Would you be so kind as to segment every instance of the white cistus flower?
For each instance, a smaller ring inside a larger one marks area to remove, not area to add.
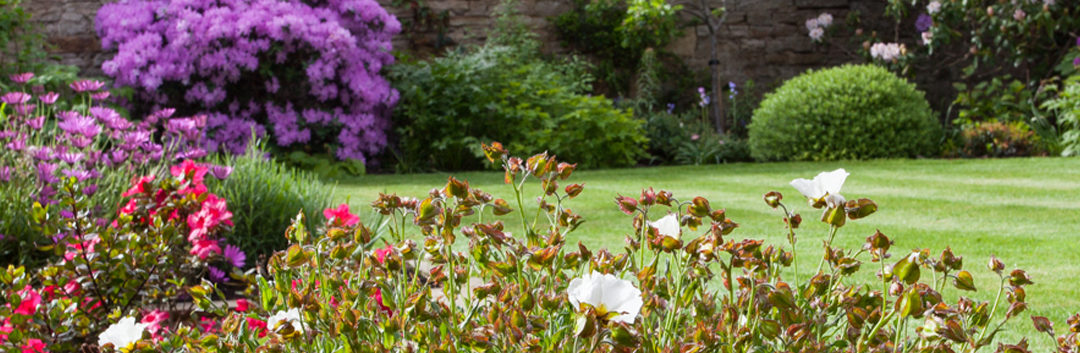
[[[679,238],[681,234],[680,222],[676,214],[669,214],[668,215],[656,221],[650,221],[649,225],[657,229],[659,234]]]
[[[931,1],[927,6],[926,8],[928,13],[932,15],[935,14],[940,11],[941,7],[941,3],[938,1]]]
[[[567,291],[569,300],[575,308],[579,308],[581,303],[586,303],[602,312],[619,313],[609,321],[632,325],[643,304],[641,293],[630,281],[624,280],[610,274],[604,274],[594,271],[590,274],[586,274],[582,277],[573,279],[569,284]]]
[[[276,329],[279,324],[283,325],[287,323],[291,325],[295,331],[303,332],[303,326],[300,321],[301,321],[300,312],[298,308],[294,308],[286,311],[279,311],[274,314],[267,320],[267,324],[270,329]]]
[[[146,328],[150,324],[141,323],[137,323],[133,317],[124,317],[118,322],[110,326],[103,332],[99,336],[98,346],[104,346],[111,343],[116,350],[120,350],[136,342],[141,339]]]
[[[824,31],[822,28],[818,27],[811,30],[810,29],[809,35],[812,40],[812,41],[819,42],[821,41],[824,35]]]
[[[800,178],[791,181],[791,185],[810,200],[811,204],[817,204],[824,201],[831,209],[843,204],[846,200],[840,195],[840,191],[846,179],[850,174],[842,168],[829,172],[821,172],[811,180]]]

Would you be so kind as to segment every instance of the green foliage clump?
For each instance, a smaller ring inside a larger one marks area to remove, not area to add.
[[[394,66],[389,75],[402,96],[394,115],[400,149],[398,170],[412,170],[426,168],[457,170],[483,168],[483,155],[475,146],[484,141],[500,140],[513,150],[531,153],[547,150],[580,162],[582,167],[609,167],[633,165],[644,153],[645,136],[640,124],[629,112],[615,108],[609,99],[587,95],[590,78],[581,63],[575,61],[553,62],[540,59],[530,51],[508,46],[487,45],[468,52],[457,52],[431,61]]]
[[[960,133],[961,145],[960,156],[969,157],[1008,157],[1031,156],[1042,152],[1035,133],[1028,125],[1022,122],[979,122],[965,127]]]
[[[275,251],[284,249],[287,243],[282,233],[292,222],[298,212],[303,211],[309,215],[310,222],[322,222],[322,214],[317,212],[330,204],[333,187],[322,183],[314,174],[293,169],[275,160],[266,158],[266,153],[252,143],[244,155],[220,157],[216,164],[230,166],[233,170],[225,180],[208,180],[208,189],[227,200],[233,215],[234,230],[226,235],[227,242],[237,246],[254,259],[259,255],[269,255]]]
[[[31,15],[20,7],[22,0],[0,0],[0,74],[3,78],[10,74],[37,70],[46,57],[44,49],[44,37],[34,29],[30,21]]]
[[[1058,131],[1060,135],[1061,156],[1075,156],[1080,155],[1080,75],[1074,75],[1065,82],[1063,90],[1059,93],[1057,98],[1048,101],[1043,104],[1043,108],[1054,111],[1057,115]]]
[[[839,67],[808,72],[788,81],[775,92],[768,94],[757,110],[749,127],[749,142],[753,157],[759,160],[826,160],[895,157],[910,157],[935,154],[940,140],[941,130],[923,94],[912,85],[880,67],[869,65],[847,65]]]

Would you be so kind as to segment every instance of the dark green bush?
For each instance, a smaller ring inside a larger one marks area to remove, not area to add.
[[[207,184],[210,191],[227,200],[228,207],[233,214],[234,227],[232,232],[226,234],[226,243],[235,245],[249,255],[249,265],[253,265],[259,255],[268,255],[275,251],[284,249],[287,243],[283,232],[302,209],[309,226],[321,225],[323,221],[322,210],[330,205],[333,187],[323,183],[309,172],[298,171],[272,159],[255,144],[251,144],[244,155],[219,157],[215,164],[232,167],[232,173],[224,180],[220,181],[215,178],[207,178]]]
[[[788,81],[775,92],[768,94],[757,110],[749,127],[749,141],[753,158],[760,160],[825,160],[923,156],[938,154],[941,129],[923,93],[911,84],[880,67],[869,65],[846,65],[818,71],[810,71]]]
[[[480,169],[485,166],[483,155],[476,146],[481,142],[501,141],[514,153],[530,154],[545,151],[579,162],[581,167],[609,167],[633,165],[644,153],[645,139],[641,124],[629,112],[615,108],[609,99],[587,95],[590,78],[582,64],[574,61],[555,62],[542,60],[525,49],[488,44],[468,52],[458,52],[427,62],[398,65],[391,69],[390,78],[402,95],[394,114],[399,150],[399,171]]]

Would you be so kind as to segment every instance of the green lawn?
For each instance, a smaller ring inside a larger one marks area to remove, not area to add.
[[[850,172],[842,193],[848,198],[870,198],[878,203],[879,211],[868,218],[848,223],[839,233],[835,244],[857,250],[868,235],[879,229],[896,242],[891,253],[901,256],[907,249],[929,248],[935,256],[947,245],[964,258],[965,267],[975,275],[978,293],[966,295],[989,301],[996,292],[996,277],[984,267],[990,255],[997,255],[1011,269],[1015,267],[1026,269],[1037,284],[1028,288],[1029,312],[1014,320],[1011,332],[1003,337],[1012,341],[1026,334],[1037,351],[1049,350],[1052,341],[1030,329],[1029,314],[1048,316],[1061,332],[1066,317],[1080,310],[1080,292],[1074,281],[1080,272],[1080,159],[1049,158],[989,160],[894,160],[806,163],[735,164],[708,166],[663,167],[576,172],[570,181],[587,185],[584,193],[567,206],[588,220],[569,239],[594,247],[622,248],[624,235],[630,231],[629,217],[619,212],[612,200],[618,194],[637,196],[643,187],[669,190],[682,200],[700,195],[709,199],[714,208],[725,207],[730,218],[741,225],[732,237],[765,239],[767,243],[787,247],[780,212],[766,206],[760,196],[773,189],[784,193],[786,203],[804,216],[798,251],[804,263],[817,262],[827,227],[817,220],[820,211],[810,208],[788,183],[796,177],[811,178],[819,172],[842,167]],[[381,192],[420,197],[432,188],[444,186],[449,173],[412,175],[375,175],[339,184],[336,198],[364,208]],[[502,183],[502,174],[493,172],[453,173],[497,197],[512,200],[511,188]],[[538,183],[527,188],[526,205],[538,195]],[[955,301],[958,292],[950,289],[945,294],[949,301]],[[863,272],[872,273],[877,266],[865,265]],[[517,224],[510,218],[504,219],[507,225]]]

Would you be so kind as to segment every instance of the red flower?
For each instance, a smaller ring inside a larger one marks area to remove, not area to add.
[[[122,207],[119,211],[122,214],[133,214],[136,210],[138,205],[137,200],[138,199],[130,199],[126,205]]]
[[[27,343],[22,346],[22,353],[46,353],[45,348],[46,350],[46,345],[39,339],[32,338],[27,340]]]
[[[267,333],[267,322],[254,318],[247,317],[246,320],[248,324],[248,328],[252,329],[256,329],[258,332],[258,337],[261,338],[265,337]]]
[[[65,293],[70,296],[74,296],[79,294],[81,286],[77,281],[72,280],[63,286]]]
[[[394,313],[392,309],[386,306],[383,301],[381,290],[381,288],[375,288],[375,292],[373,293],[371,297],[380,307],[388,316],[392,317]]]
[[[174,177],[181,178],[197,185],[203,184],[204,180],[204,177],[208,171],[208,168],[200,165],[189,159],[184,161],[179,165],[170,167],[170,172]]]
[[[30,285],[26,285],[23,289],[16,293],[21,299],[19,306],[14,310],[14,314],[18,315],[33,316],[42,300],[41,295],[35,291],[33,289]]]
[[[335,226],[351,226],[359,223],[359,217],[349,212],[349,205],[343,203],[336,208],[329,208],[324,210],[324,217]]]
[[[236,301],[236,311],[241,312],[246,312],[249,308],[249,302],[245,299],[241,298]]]
[[[12,333],[14,330],[13,324],[11,322],[10,318],[6,318],[0,326],[0,344],[6,342],[8,338],[8,334]]]
[[[91,252],[95,252],[95,245],[100,242],[100,238],[94,238],[82,242],[72,243],[68,243],[67,245],[70,249],[65,253],[64,257],[66,261],[72,261],[77,255],[78,257],[80,251]]]
[[[146,185],[154,180],[155,175],[151,174],[151,175],[144,176],[136,180],[133,180],[133,184],[131,188],[122,194],[122,197],[130,197],[134,195],[141,194],[146,192]]]

